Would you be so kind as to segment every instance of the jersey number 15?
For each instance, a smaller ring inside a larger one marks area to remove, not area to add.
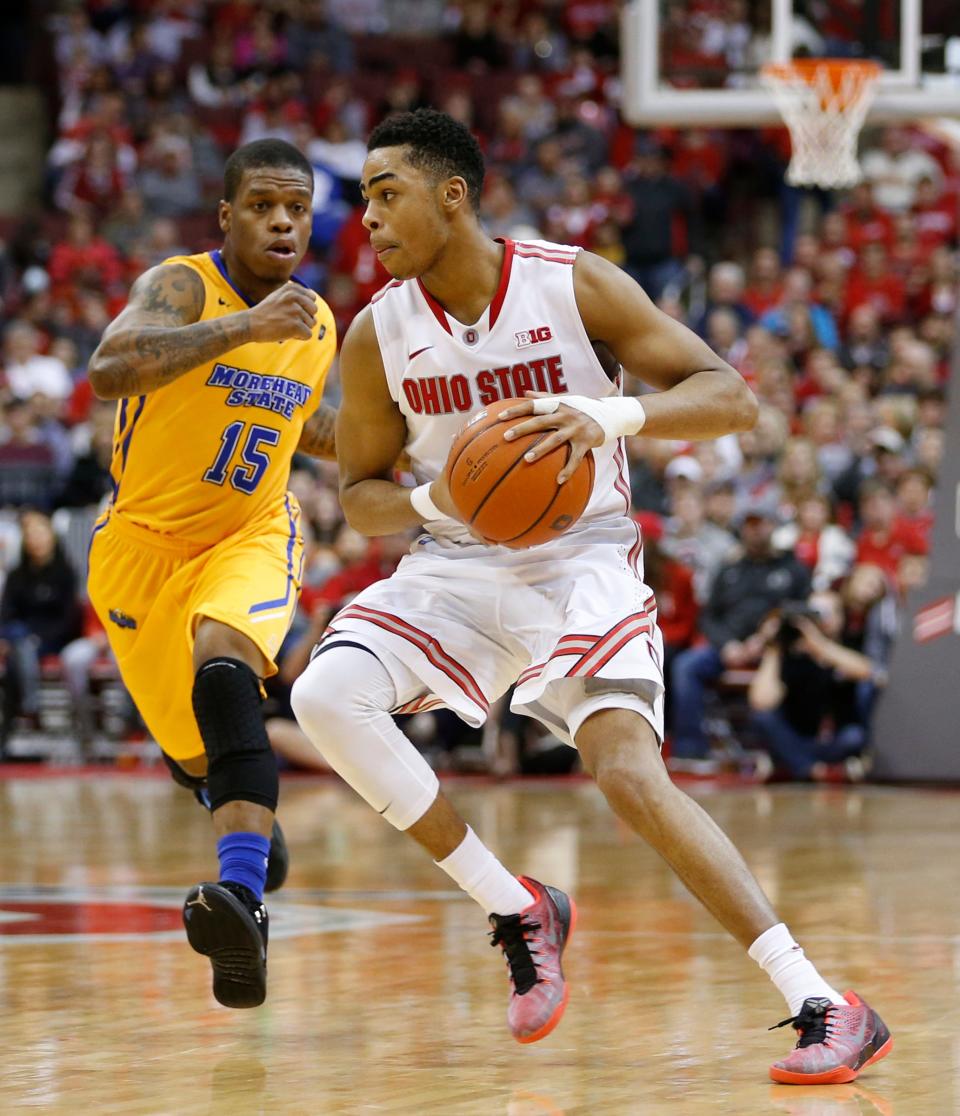
[[[237,464],[229,473],[230,485],[246,495],[254,492],[270,462],[270,458],[261,447],[272,447],[277,445],[280,439],[280,432],[273,428],[251,424],[240,451],[241,464]],[[222,486],[227,478],[229,467],[247,424],[242,421],[236,421],[227,426],[222,433],[220,449],[213,463],[203,474],[203,481]]]

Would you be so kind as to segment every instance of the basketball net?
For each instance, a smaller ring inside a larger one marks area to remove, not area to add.
[[[850,186],[860,181],[862,175],[856,156],[857,139],[875,94],[881,66],[873,62],[825,59],[796,59],[790,62],[769,64],[762,68],[763,83],[771,90],[791,136],[792,156],[786,177],[789,184],[834,189]]]

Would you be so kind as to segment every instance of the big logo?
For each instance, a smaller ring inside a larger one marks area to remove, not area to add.
[[[550,325],[544,325],[530,330],[523,330],[515,333],[515,344],[517,348],[527,347],[531,345],[543,343],[552,339],[552,331]]]

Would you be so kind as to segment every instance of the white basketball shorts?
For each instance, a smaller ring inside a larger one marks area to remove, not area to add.
[[[586,717],[601,708],[631,708],[641,713],[663,740],[663,649],[653,592],[643,581],[640,528],[623,518],[523,552],[479,545],[466,547],[421,535],[393,575],[365,589],[332,619],[322,644],[347,639],[377,654],[396,683],[399,713],[414,713],[446,705],[472,726],[484,723],[490,704],[516,683],[510,707],[540,721],[563,742],[571,744]]]

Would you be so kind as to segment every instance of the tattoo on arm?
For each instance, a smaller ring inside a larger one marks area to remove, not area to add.
[[[129,306],[107,331],[89,363],[88,376],[95,391],[102,398],[121,398],[145,393],[166,385],[197,366],[250,340],[250,325],[247,313],[241,312],[203,322],[198,320],[204,309],[205,288],[198,274],[184,265],[160,266],[144,274],[133,287]]]
[[[195,322],[203,311],[205,295],[203,283],[198,274],[184,265],[156,269],[159,273],[148,273],[141,278],[145,281],[142,291],[138,290],[136,284],[132,293],[140,298],[140,304],[144,313],[159,316],[176,321],[184,317]]]
[[[316,412],[305,422],[298,446],[298,450],[312,456],[331,459],[336,459],[335,428],[337,410],[322,401]]]

